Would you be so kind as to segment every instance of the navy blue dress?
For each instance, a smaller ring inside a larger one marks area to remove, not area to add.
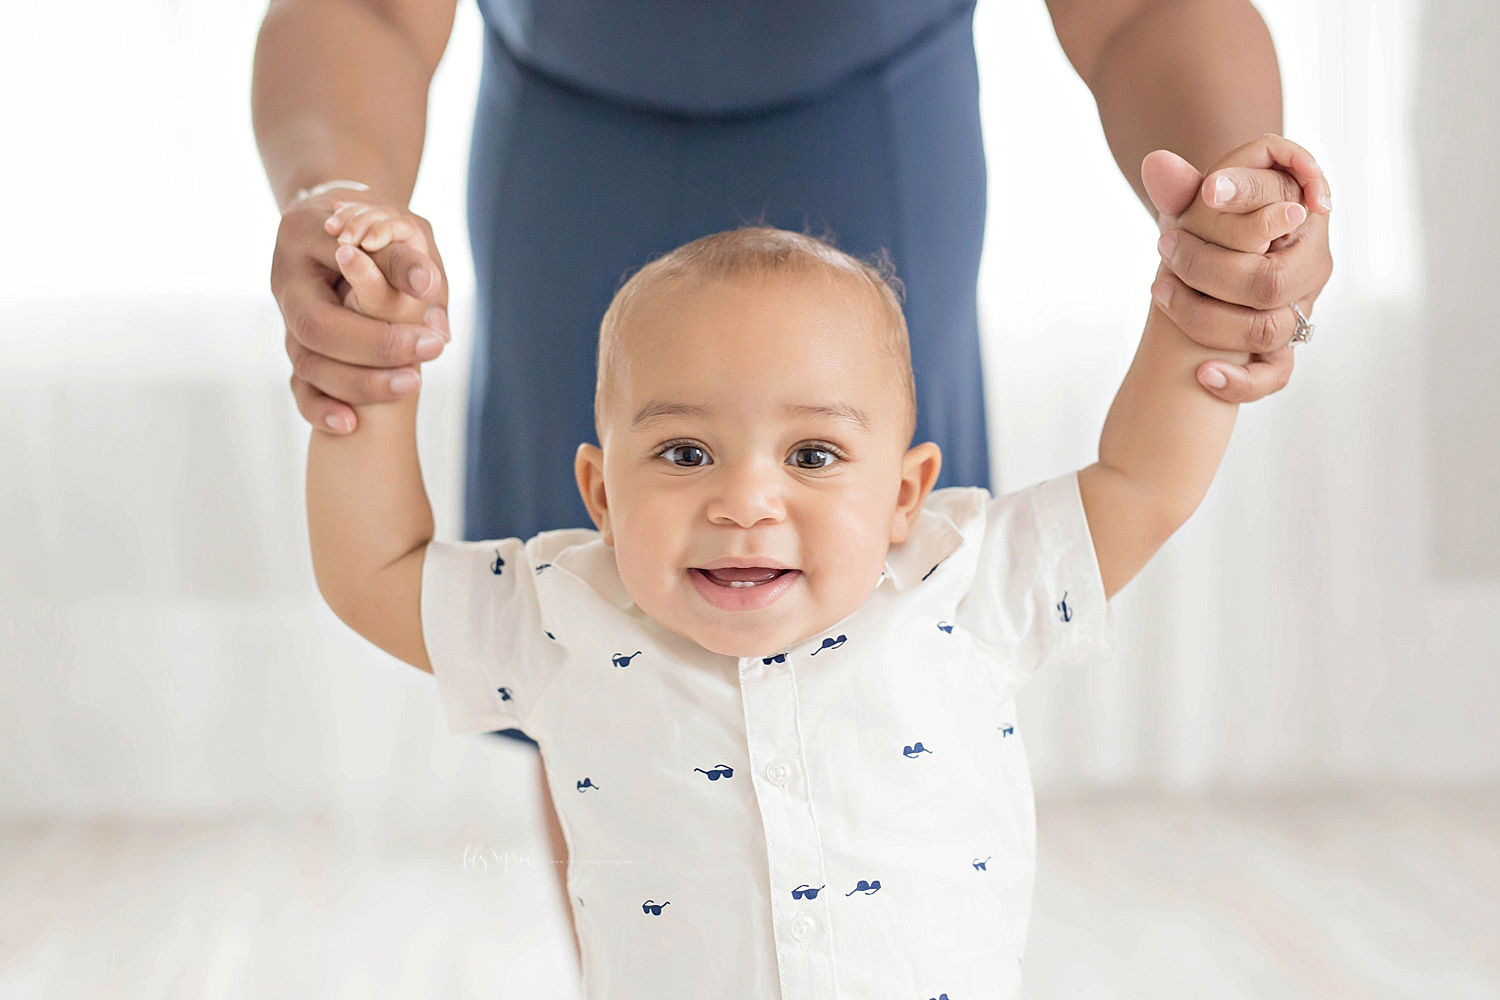
[[[945,455],[939,486],[990,486],[976,304],[986,193],[970,0],[479,0],[487,24],[483,70],[470,159],[468,212],[478,291],[478,326],[467,415],[465,538],[529,537],[543,530],[589,525],[572,473],[576,446],[595,439],[592,415],[598,323],[622,279],[652,259],[700,236],[751,222],[810,232],[861,258],[885,248],[904,282],[918,401],[915,441],[936,441]]]

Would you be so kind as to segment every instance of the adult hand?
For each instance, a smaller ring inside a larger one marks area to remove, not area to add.
[[[300,412],[315,428],[337,434],[349,433],[358,425],[353,406],[395,400],[415,392],[420,384],[419,363],[438,357],[449,339],[446,309],[449,286],[427,222],[398,206],[385,206],[387,211],[416,229],[423,238],[391,242],[371,255],[393,289],[431,303],[424,315],[425,325],[389,323],[364,317],[344,305],[349,290],[334,256],[340,244],[324,225],[350,191],[337,189],[292,204],[282,215],[272,262],[271,286],[286,324],[286,350],[294,368],[290,383]]]
[[[1231,403],[1252,402],[1286,386],[1294,363],[1289,341],[1296,328],[1293,301],[1309,316],[1332,271],[1327,217],[1331,209],[1330,188],[1321,170],[1308,152],[1280,136],[1266,135],[1226,155],[1205,177],[1182,158],[1163,150],[1150,153],[1142,164],[1142,182],[1160,214],[1162,272],[1153,288],[1153,297],[1175,323],[1198,343],[1216,349],[1251,352],[1250,364],[1242,366],[1223,361],[1206,362],[1198,370],[1199,381],[1212,394]]]

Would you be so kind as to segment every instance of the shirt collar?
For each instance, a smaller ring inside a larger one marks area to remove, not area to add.
[[[925,579],[935,567],[957,550],[963,542],[963,534],[949,518],[924,507],[919,513],[905,542],[890,548],[885,561],[884,573],[898,591],[905,591]]]
[[[621,611],[628,611],[635,605],[619,576],[613,547],[605,545],[598,534],[591,532],[592,539],[571,545],[559,551],[553,559],[555,565],[585,583],[609,603]]]

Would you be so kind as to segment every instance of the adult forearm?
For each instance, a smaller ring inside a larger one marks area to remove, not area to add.
[[[435,54],[401,27],[401,22],[358,0],[281,0],[272,4],[262,25],[255,54],[252,91],[252,116],[260,152],[278,204],[285,206],[299,189],[332,179],[354,179],[368,184],[379,196],[405,205],[414,186],[423,146],[428,88],[441,48]]]
[[[1151,208],[1140,178],[1140,165],[1146,154],[1156,149],[1171,149],[1203,171],[1228,151],[1260,135],[1282,131],[1282,97],[1276,52],[1265,24],[1249,0],[1147,0],[1104,41],[1084,78],[1094,94],[1103,128],[1116,161],[1142,201]]]

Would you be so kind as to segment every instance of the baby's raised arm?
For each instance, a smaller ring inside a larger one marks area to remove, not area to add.
[[[1098,462],[1079,472],[1079,487],[1107,597],[1127,583],[1198,507],[1218,468],[1233,427],[1238,406],[1217,399],[1201,388],[1194,373],[1203,362],[1217,358],[1243,365],[1249,360],[1246,354],[1213,351],[1196,344],[1155,305],[1151,308],[1140,345],[1109,412],[1100,440]],[[1267,226],[1266,243],[1296,228],[1284,212],[1276,217],[1273,208],[1290,209],[1288,205],[1265,209],[1265,218],[1247,223]],[[1219,167],[1238,165],[1232,153]]]
[[[414,394],[398,401],[357,407],[357,430],[341,437],[313,430],[308,450],[307,507],[312,558],[319,590],[332,610],[351,628],[382,649],[420,669],[432,672],[421,633],[420,598],[425,547],[433,535],[433,520],[418,461],[415,427],[418,396]],[[337,252],[340,268],[351,288],[346,304],[371,317],[392,322],[420,323],[428,303],[394,292],[372,260],[356,245],[345,245]]]

